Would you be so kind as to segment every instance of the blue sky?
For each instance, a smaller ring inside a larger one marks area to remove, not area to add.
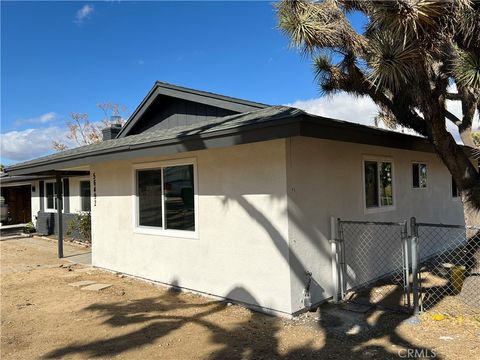
[[[314,81],[310,61],[288,46],[288,40],[276,27],[276,19],[272,4],[268,2],[112,2],[1,2],[1,34],[1,103],[2,163],[7,164],[24,160],[51,152],[51,140],[61,138],[69,112],[87,112],[92,120],[100,120],[103,113],[95,106],[99,102],[123,103],[127,108],[126,116],[132,112],[156,80],[271,104],[288,104],[314,100],[319,97],[318,89]],[[354,23],[361,28],[359,17]],[[332,107],[323,104],[323,109]]]

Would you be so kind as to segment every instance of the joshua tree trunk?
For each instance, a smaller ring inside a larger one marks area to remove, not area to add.
[[[480,227],[480,175],[477,169],[477,165],[470,160],[462,148],[455,141],[453,137],[446,129],[444,122],[444,115],[442,111],[442,107],[431,104],[430,108],[432,109],[430,116],[426,117],[427,130],[428,136],[434,146],[437,153],[449,170],[459,189],[463,206],[465,225],[472,227]],[[470,271],[474,273],[480,272],[480,231],[473,229],[467,230],[467,266]]]
[[[473,140],[472,132],[472,128],[471,126],[467,127],[465,127],[462,125],[459,126],[459,131],[460,137],[463,143],[468,146],[473,147],[475,147],[476,146]]]
[[[480,274],[480,211],[472,207],[470,203],[464,199],[462,195],[462,200],[464,208],[464,212],[465,222],[468,227],[466,232],[467,240],[467,249],[466,254],[467,258],[466,260],[467,270],[472,274]]]

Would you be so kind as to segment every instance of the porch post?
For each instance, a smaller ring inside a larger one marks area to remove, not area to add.
[[[61,174],[57,172],[56,177],[56,182],[57,206],[58,228],[58,258],[63,258],[63,220],[62,207],[63,203],[62,198],[63,197],[62,190],[62,181]]]

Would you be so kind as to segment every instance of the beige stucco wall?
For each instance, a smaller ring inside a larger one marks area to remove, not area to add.
[[[332,282],[330,244],[330,220],[332,216],[350,220],[401,221],[414,216],[421,222],[463,223],[461,202],[451,197],[451,176],[435,154],[299,137],[288,139],[236,146],[223,149],[197,151],[169,157],[155,157],[93,165],[91,171],[96,177],[96,200],[92,200],[93,258],[94,265],[157,281],[207,293],[286,313],[292,313],[303,309],[303,292],[307,281],[306,270],[314,274],[311,289],[313,303],[332,296]],[[134,167],[139,163],[174,160],[184,158],[195,159],[197,172],[198,232],[196,239],[137,233],[134,224]],[[395,209],[369,214],[364,210],[363,160],[365,156],[389,158],[394,166]],[[428,189],[412,189],[411,162],[423,162],[428,164]],[[79,179],[71,181],[71,209],[76,210],[75,198]]]
[[[240,301],[286,313],[291,313],[289,260],[287,216],[285,153],[285,139],[219,149],[192,152],[170,157],[159,157],[113,162],[91,166],[91,171],[96,179],[96,206],[92,202],[93,265],[118,271],[137,276]],[[141,234],[134,231],[134,211],[133,170],[135,163],[169,160],[176,158],[194,158],[197,164],[198,226],[198,237],[194,239]]]
[[[338,217],[349,220],[394,221],[402,221],[414,216],[420,221],[459,224],[463,224],[463,215],[460,201],[451,197],[451,175],[435,154],[309,138],[297,137],[287,140],[288,215],[290,247],[292,306],[294,313],[303,307],[303,291],[306,281],[305,270],[313,272],[312,292],[313,302],[332,296],[330,245],[328,241],[330,237],[330,217]],[[394,172],[395,210],[367,214],[364,209],[363,184],[363,156],[375,156],[392,158]],[[428,187],[424,189],[412,189],[412,162],[426,162],[428,167]]]

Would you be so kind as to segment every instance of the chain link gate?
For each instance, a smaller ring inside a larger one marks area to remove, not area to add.
[[[409,235],[407,222],[373,222],[332,219],[332,237],[337,239],[332,241],[332,260],[335,289],[334,299],[380,307],[386,309],[417,313],[434,309],[438,312],[456,315],[480,315],[480,226],[448,225],[416,222],[415,218],[411,218]]]
[[[338,286],[341,299],[345,301],[355,302],[366,305],[372,305],[388,309],[404,311],[411,311],[412,307],[411,289],[410,262],[409,249],[410,243],[407,231],[407,222],[377,222],[349,221],[337,219],[338,239],[335,243],[339,256]]]
[[[423,312],[435,308],[435,312],[447,313],[454,315],[480,315],[480,227],[476,226],[451,225],[424,223],[417,223],[413,217],[411,221],[412,235],[419,239],[417,244],[419,295],[418,293],[419,310]]]

